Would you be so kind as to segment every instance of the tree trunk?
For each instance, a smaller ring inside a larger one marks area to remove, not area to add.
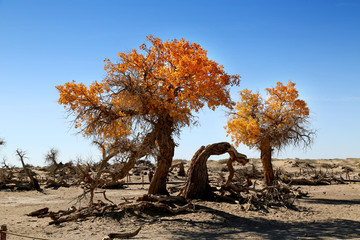
[[[197,199],[210,200],[214,198],[209,182],[206,162],[210,156],[209,151],[209,147],[202,146],[194,155],[191,161],[191,165],[188,171],[188,175],[186,183],[184,190],[184,197],[187,199]]]
[[[178,176],[184,176],[182,177],[186,176],[184,165],[184,164],[182,161],[179,166]]]
[[[207,147],[202,146],[194,155],[191,161],[191,165],[188,171],[188,175],[185,187],[184,188],[183,194],[186,199],[194,199],[213,200],[214,195],[210,186],[209,181],[207,167],[206,163],[208,159],[211,155],[220,155],[229,152],[232,162],[236,161],[243,164],[247,164],[248,160],[245,155],[238,153],[229,143],[225,142],[221,142],[205,146]]]
[[[275,178],[274,176],[272,164],[271,162],[272,158],[272,148],[270,144],[270,142],[265,142],[260,146],[261,154],[261,159],[264,171],[264,179],[267,186],[272,186]]]
[[[169,171],[170,167],[171,167],[174,154],[175,143],[172,137],[173,131],[173,122],[170,116],[166,114],[165,117],[159,119],[158,123],[155,127],[155,129],[157,136],[156,138],[159,149],[159,152],[157,158],[157,167],[149,187],[148,194],[152,194],[169,195],[169,194],[166,188],[167,178]]]

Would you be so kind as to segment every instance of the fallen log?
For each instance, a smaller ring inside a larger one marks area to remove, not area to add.
[[[194,206],[190,203],[180,207],[171,207],[168,205],[164,203],[156,202],[158,203],[148,202],[141,202],[140,204],[132,206],[125,206],[126,209],[130,209],[131,208],[135,209],[139,209],[143,211],[147,209],[152,210],[158,210],[166,212],[173,214],[177,214],[181,212],[183,212],[193,207]]]
[[[35,216],[41,218],[45,217],[49,217],[53,220],[48,225],[58,224],[71,221],[75,221],[92,217],[99,217],[104,216],[109,213],[133,212],[138,211],[144,212],[149,211],[158,211],[172,214],[176,214],[187,211],[193,207],[192,203],[188,203],[182,206],[176,206],[175,204],[167,202],[166,203],[160,202],[143,201],[135,203],[126,202],[126,204],[120,204],[116,205],[112,204],[106,204],[102,202],[97,203],[91,207],[86,207],[79,209],[73,207],[67,211],[49,212],[47,208],[37,210],[28,214],[28,216]],[[177,197],[175,197],[176,201],[179,201]]]
[[[146,194],[141,197],[138,198],[137,201],[146,201],[153,202],[170,203],[187,203],[187,202],[183,196],[174,196],[158,195]]]
[[[104,184],[99,186],[99,188],[106,189],[122,189],[126,188],[125,183],[124,181],[118,182],[120,181],[116,181],[112,182],[104,183]]]
[[[45,208],[43,208],[32,212],[26,215],[29,216],[40,216],[48,213],[49,212],[49,208],[47,207]]]
[[[312,180],[304,178],[299,179],[295,179],[285,178],[281,180],[281,181],[287,184],[298,185],[330,185],[331,183],[331,179],[326,179]]]
[[[70,185],[66,183],[66,182],[61,179],[61,180],[57,182],[54,180],[48,180],[44,188],[56,188],[56,189],[60,187],[66,187],[66,188],[70,187]]]
[[[111,233],[104,237],[102,240],[109,240],[115,238],[130,238],[135,236],[139,233],[142,228],[142,226],[139,227],[139,228],[132,232],[122,233]]]
[[[89,211],[87,212],[79,212],[72,215],[70,215],[63,217],[57,219],[50,222],[49,221],[49,225],[57,224],[70,221],[74,221],[79,219],[83,219],[94,216],[98,216],[98,214],[97,212],[93,212]]]

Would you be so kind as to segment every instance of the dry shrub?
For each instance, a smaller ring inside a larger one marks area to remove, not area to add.
[[[245,179],[248,178],[255,179],[262,178],[263,175],[263,171],[258,169],[255,164],[252,164],[250,165],[236,170],[235,173],[234,181],[242,181],[245,177]]]
[[[259,179],[263,180],[263,172],[257,168],[253,163],[252,165],[235,170],[235,175],[230,185],[226,186],[222,186],[221,194],[220,198],[230,202],[232,202],[240,204],[243,210],[260,211],[268,212],[268,208],[284,208],[296,210],[300,210],[295,204],[295,200],[302,197],[307,196],[307,193],[302,192],[299,187],[290,186],[276,179],[274,186],[266,186],[261,189],[256,189],[257,185],[256,181]],[[278,179],[287,178],[292,177],[285,170],[278,168],[275,172]],[[218,181],[221,182],[223,176],[219,173]],[[226,191],[231,194],[226,195]]]
[[[249,189],[249,191],[240,193],[241,198],[239,199],[239,203],[242,204],[242,209],[244,210],[259,211],[257,210],[268,212],[268,208],[279,208],[283,207],[288,209],[297,210],[301,210],[295,204],[295,200],[303,197],[308,195],[303,192],[299,188],[289,187],[291,186],[278,182],[273,186],[268,186],[260,190],[253,189]]]

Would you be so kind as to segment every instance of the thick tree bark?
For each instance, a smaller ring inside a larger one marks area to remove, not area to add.
[[[172,138],[170,138],[168,143],[167,144],[163,146],[159,146],[160,150],[159,154],[157,158],[157,167],[149,187],[148,194],[154,194],[169,195],[169,194],[166,188],[167,177],[169,172],[169,169],[171,166],[174,153],[175,144]]]
[[[272,164],[271,162],[272,158],[272,148],[269,141],[265,141],[261,144],[260,148],[261,152],[261,159],[264,171],[264,179],[267,186],[272,186],[275,178],[274,176]]]
[[[191,161],[191,165],[188,171],[188,175],[185,187],[184,188],[183,194],[186,199],[194,199],[213,200],[214,195],[210,186],[209,181],[207,168],[206,163],[208,159],[211,155],[220,155],[228,152],[230,154],[231,162],[236,161],[245,165],[248,161],[245,155],[238,153],[229,143],[225,142],[221,142],[219,143],[212,144],[205,147],[203,146],[196,152]]]
[[[191,161],[191,165],[188,171],[188,175],[186,183],[184,190],[184,197],[187,199],[195,199],[212,200],[214,196],[210,186],[208,176],[207,167],[206,163],[211,154],[209,154],[211,150],[211,145],[207,146],[208,147],[203,146],[196,152]]]
[[[169,194],[166,188],[167,178],[169,171],[170,167],[171,167],[174,154],[175,143],[172,137],[173,131],[173,123],[170,116],[166,114],[164,117],[159,119],[157,126],[155,126],[155,130],[157,135],[156,139],[159,148],[159,152],[157,158],[157,167],[149,187],[148,194],[152,194],[169,195]]]

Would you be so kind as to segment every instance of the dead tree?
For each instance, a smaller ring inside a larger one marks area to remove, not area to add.
[[[102,153],[102,157],[100,162],[95,168],[95,174],[91,174],[91,170],[92,166],[88,163],[85,167],[81,166],[80,161],[77,167],[79,171],[80,179],[85,185],[84,193],[78,197],[80,201],[83,198],[88,194],[90,194],[89,206],[92,206],[94,197],[95,189],[102,185],[105,181],[103,177],[104,170],[110,160],[114,157],[119,153],[117,149],[112,146],[107,147],[105,143],[98,141],[94,141],[93,143],[98,146]]]
[[[175,168],[179,168],[178,171],[178,176],[183,176],[187,175],[185,173],[184,163],[182,162],[172,165],[169,171],[169,172],[173,172],[171,171]]]
[[[45,158],[45,162],[50,164],[50,171],[51,175],[55,178],[56,173],[60,166],[59,165],[57,162],[57,160],[59,152],[57,149],[53,148],[52,147],[46,155]]]
[[[37,190],[41,190],[41,189],[38,182],[33,176],[31,173],[31,172],[26,165],[24,161],[24,158],[26,158],[26,152],[20,149],[17,149],[16,152],[21,162],[25,173],[26,173],[30,180],[31,187],[36,189]]]
[[[84,167],[79,164],[77,169],[79,170],[80,180],[85,183],[86,188],[83,194],[78,198],[81,199],[90,193],[89,206],[93,205],[94,192],[96,188],[101,187],[108,186],[112,186],[118,184],[118,180],[124,178],[133,167],[138,159],[148,153],[149,149],[149,145],[147,145],[147,138],[144,139],[146,140],[142,143],[141,148],[133,150],[128,156],[124,156],[124,161],[121,167],[117,171],[116,173],[110,173],[111,179],[104,178],[104,173],[106,172],[106,168],[110,160],[124,152],[123,146],[116,143],[114,144],[108,145],[104,142],[98,141],[94,141],[94,144],[98,146],[102,153],[102,157],[100,163],[95,165],[95,170],[94,174],[89,174],[92,167],[88,164]]]
[[[2,165],[0,169],[0,182],[4,183],[4,184],[11,181],[11,180],[14,175],[13,171],[13,167],[8,166],[6,162],[6,159],[4,158],[1,164]]]
[[[207,167],[206,163],[208,159],[211,155],[220,155],[225,153],[229,153],[230,157],[228,161],[228,166],[232,165],[229,169],[230,173],[228,180],[229,183],[234,174],[232,163],[235,161],[244,165],[249,161],[245,155],[237,152],[233,146],[226,142],[222,142],[200,147],[193,157],[191,161],[191,165],[188,171],[188,175],[186,183],[184,189],[182,193],[186,199],[198,199],[209,200],[213,199],[214,195],[209,183]]]

